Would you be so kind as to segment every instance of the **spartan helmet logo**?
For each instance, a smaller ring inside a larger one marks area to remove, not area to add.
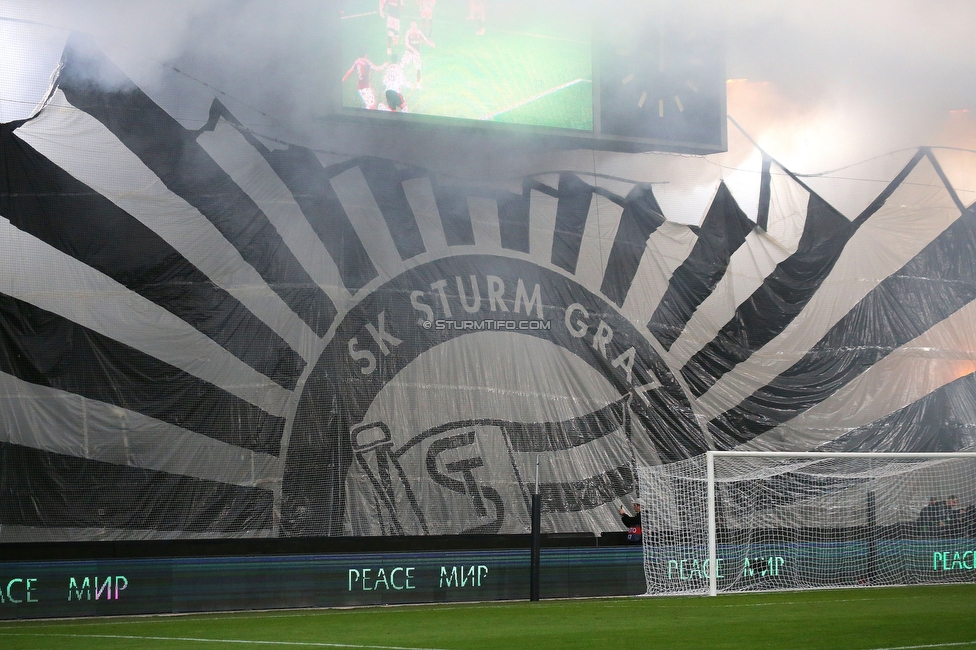
[[[417,387],[410,384],[404,392],[393,385],[378,394],[364,421],[349,428],[353,460],[346,479],[346,527],[353,535],[408,535],[522,533],[529,531],[531,495],[535,488],[537,458],[540,466],[540,487],[544,516],[564,530],[610,530],[620,527],[610,503],[634,490],[633,464],[641,446],[635,443],[626,399],[606,400],[603,406],[573,417],[553,420],[545,404],[530,405],[538,396],[515,395],[495,385],[496,392],[521,402],[512,409],[520,418],[480,417],[436,421],[436,393],[424,399],[409,398]],[[495,401],[486,410],[498,414],[506,409]],[[482,387],[472,406],[493,392]],[[402,418],[390,418],[390,414],[402,413]],[[418,418],[407,417],[408,408]]]

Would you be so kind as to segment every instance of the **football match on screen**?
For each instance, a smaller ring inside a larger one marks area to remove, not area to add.
[[[590,4],[582,0],[531,2],[508,0],[382,0],[344,0],[341,18],[344,68],[342,103],[344,107],[590,131],[593,126],[593,85]]]

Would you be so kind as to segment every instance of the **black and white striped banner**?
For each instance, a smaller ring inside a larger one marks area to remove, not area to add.
[[[672,462],[715,448],[941,451],[972,447],[976,422],[976,211],[962,205],[931,152],[923,148],[860,215],[844,215],[776,162],[764,170],[760,228],[726,182],[716,181],[698,227],[670,221],[655,192],[665,186],[669,204],[701,193],[700,183],[646,176],[636,157],[633,182],[570,171],[529,175],[503,187],[465,183],[406,164],[373,157],[323,158],[310,148],[269,144],[216,102],[207,126],[188,131],[103,58],[71,41],[50,99],[32,118],[0,128],[0,541],[236,536],[525,532],[538,458],[548,531],[617,529],[615,503],[634,497],[634,464]]]

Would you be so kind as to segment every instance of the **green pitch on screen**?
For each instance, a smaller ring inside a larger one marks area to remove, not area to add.
[[[485,35],[476,35],[477,23],[467,19],[468,1],[441,0],[435,5],[431,38],[436,47],[421,45],[422,87],[417,89],[415,67],[410,63],[403,68],[408,86],[401,89],[410,113],[437,116],[589,131],[593,128],[592,95],[592,52],[588,16],[579,1],[524,3],[496,0],[487,0]],[[386,19],[379,17],[379,1],[349,0],[344,3],[342,22],[343,67],[347,69],[364,51],[375,64],[402,61],[404,37],[413,20],[421,26],[419,5],[413,0],[405,0],[401,16],[400,41],[388,56]],[[343,107],[363,109],[354,74],[343,83]],[[383,71],[372,71],[371,84],[378,103],[385,103]]]

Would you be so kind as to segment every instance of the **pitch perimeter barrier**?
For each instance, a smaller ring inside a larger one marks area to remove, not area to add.
[[[188,546],[170,545],[175,557],[106,557],[118,548],[90,546],[101,558],[0,561],[0,619],[13,619],[371,605],[528,599],[530,587],[530,548],[496,548],[461,550],[420,550],[302,554],[219,556],[186,556],[179,552],[201,547],[192,543]],[[541,549],[541,598],[636,595],[646,591],[640,546],[596,546],[591,535],[589,545]],[[33,549],[33,555],[58,555],[53,550]],[[404,547],[418,543],[418,539],[399,538]],[[567,544],[574,540],[553,538],[548,542]],[[127,544],[123,550],[138,551],[139,545]],[[481,540],[495,546],[504,540]],[[395,545],[396,539],[387,538],[385,546]],[[60,554],[71,553],[70,546],[64,546]],[[476,543],[455,538],[454,543]],[[276,548],[269,539],[264,548]]]
[[[753,542],[749,544],[718,544],[716,583],[720,591],[758,591],[791,590],[805,587],[828,588],[909,584],[976,583],[976,538],[936,538],[932,539],[899,539],[785,542]],[[706,592],[711,574],[707,546],[651,546],[646,549],[646,561],[652,572],[666,588],[661,594]],[[881,582],[879,575],[904,576],[900,582]]]

